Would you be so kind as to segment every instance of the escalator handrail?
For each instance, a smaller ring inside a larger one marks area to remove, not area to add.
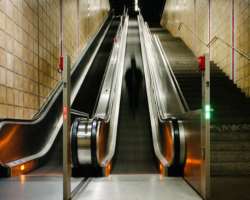
[[[116,140],[116,135],[118,122],[118,118],[117,113],[119,113],[119,107],[121,94],[122,80],[123,73],[125,52],[126,44],[127,33],[128,21],[128,16],[126,11],[122,17],[121,16],[121,20],[115,39],[115,43],[112,49],[112,52],[109,60],[107,69],[104,80],[102,86],[101,92],[99,96],[98,105],[94,117],[95,118],[103,120],[105,123],[109,124],[109,133],[107,145],[108,149],[107,148],[106,154],[103,159],[98,161],[101,167],[105,167],[111,161],[113,157],[115,152]]]
[[[159,99],[159,90],[156,77],[153,76],[155,76],[152,68],[155,68],[153,67],[149,67],[149,71],[150,85],[152,85],[152,90],[154,95],[155,103],[157,107],[157,111],[158,117],[161,121],[168,117],[168,113],[166,113],[163,111],[167,109],[165,108],[164,110],[165,105],[162,105],[162,103]],[[146,47],[146,54],[149,59],[147,60],[151,62],[154,57],[155,56],[151,54],[152,52],[152,47],[153,49],[152,42],[152,38],[150,34],[149,30],[145,23],[143,27],[144,27],[144,32],[143,36],[145,41],[147,41],[147,44],[144,46],[148,45],[152,45],[150,47]],[[150,53],[150,55],[147,55],[147,53]],[[151,63],[150,63],[150,64],[154,65]],[[148,52],[147,50],[148,48]]]
[[[101,166],[106,167],[111,161],[115,153],[117,134],[117,130],[119,114],[120,102],[121,97],[122,81],[124,66],[125,54],[126,44],[128,25],[128,20],[129,18],[126,12],[126,16],[124,19],[124,28],[121,41],[121,48],[119,57],[118,61],[116,65],[116,68],[120,68],[121,69],[117,71],[117,80],[115,84],[114,85],[114,91],[113,96],[111,100],[112,104],[109,109],[109,118],[108,118],[110,125],[109,135],[108,142],[108,149],[106,154],[101,163]]]
[[[115,66],[117,61],[117,57],[119,52],[118,43],[120,43],[120,39],[123,26],[123,15],[120,20],[120,23],[115,36],[113,39],[114,44],[112,48],[111,53],[108,60],[108,64],[106,70],[104,74],[104,78],[102,82],[100,91],[98,95],[98,100],[96,103],[94,110],[95,110],[92,118],[97,118],[102,119],[106,121],[108,121],[109,117],[108,113],[109,109],[109,105],[111,97],[112,92],[113,84],[115,77],[116,68]]]
[[[163,49],[162,45],[158,36],[154,34],[154,41],[156,45],[157,46],[159,51],[162,58],[166,63],[165,68],[166,66],[168,70],[167,71],[170,75],[175,86],[177,92],[185,110],[185,112],[191,111],[184,96],[182,91],[176,78],[172,69],[171,65],[167,56],[167,55]]]
[[[47,99],[47,100],[40,109],[34,116],[32,119],[16,119],[8,118],[0,119],[0,130],[6,124],[32,124],[39,123],[47,114],[55,101],[63,90],[63,84],[62,80],[59,80],[59,81]],[[104,26],[107,22],[112,16],[111,15],[107,15],[103,23],[98,30],[88,41],[86,45],[83,49],[78,58],[74,63],[71,68],[71,76],[72,76],[79,65],[79,64],[87,52],[89,48],[96,38],[100,33]]]
[[[144,25],[145,27],[144,21],[140,13],[138,16],[138,20],[140,37],[140,41],[142,54],[143,64],[144,68],[145,78],[147,93],[148,100],[151,123],[152,135],[153,141],[153,145],[156,157],[157,157],[161,164],[164,168],[169,167],[172,163],[169,162],[164,156],[161,151],[161,147],[158,145],[160,144],[158,135],[159,135],[157,131],[158,131],[157,126],[158,120],[158,116],[154,115],[154,111],[153,106],[156,105],[151,102],[153,102],[152,97],[153,99],[153,94],[151,94],[152,90],[150,90],[150,84],[151,84],[147,77],[149,76],[148,68],[149,64],[146,53],[146,47],[145,45],[146,41],[144,37],[145,36],[145,32]],[[152,116],[153,118],[152,120],[151,118]]]
[[[43,157],[51,148],[51,147],[53,144],[57,135],[61,128],[63,123],[63,119],[62,112],[60,116],[58,119],[57,124],[54,128],[54,129],[46,143],[39,151],[33,154],[17,160],[11,161],[3,165],[10,167],[13,167],[20,164],[28,162],[35,159]],[[105,30],[98,43],[87,65],[84,69],[82,74],[75,87],[73,89],[72,87],[71,98],[71,106],[75,98],[85,78],[87,73],[90,68],[91,64],[93,61],[103,41],[110,26],[110,22],[105,29]],[[35,121],[32,121],[28,123],[17,122],[14,124],[26,124],[31,125],[35,123]],[[56,98],[55,96],[52,98]],[[105,23],[106,22],[102,23],[105,24]],[[99,32],[101,30],[100,28]],[[0,127],[1,129],[1,125]]]
[[[125,16],[122,19],[122,26],[120,36],[119,35],[120,43],[116,45],[120,46],[122,47],[118,48],[116,60],[114,66],[115,64],[115,69],[116,69],[113,74],[111,86],[112,86],[111,93],[109,100],[107,109],[107,113],[105,121],[108,122],[109,122],[112,114],[112,109],[114,105],[114,101],[113,100],[116,93],[116,84],[119,78],[119,68],[121,68],[121,66],[119,62],[121,59],[121,53],[123,49],[124,40],[126,36],[125,32],[126,28],[126,25],[125,20],[127,19],[125,14]]]
[[[175,92],[174,92],[180,107],[183,113],[187,110],[184,109],[186,109],[185,104],[182,103],[187,101],[183,100],[185,101],[181,100],[180,93],[179,91],[178,93],[178,89],[172,79],[172,76],[169,69],[168,64],[164,58],[162,53],[159,48],[159,47],[155,42],[146,23],[144,25],[144,36],[148,38],[145,38],[145,40],[153,45],[150,49],[154,47],[159,53],[163,62],[162,63],[164,66],[168,75],[170,78],[171,83]],[[162,103],[159,99],[160,93],[158,89],[158,84],[154,81],[156,81],[153,73],[151,69],[150,71],[151,67],[149,70],[151,79],[151,85],[153,86],[152,89],[155,95],[155,103],[157,107],[157,113],[160,121],[164,121],[170,119],[170,118],[174,118],[176,117],[168,113],[166,108],[162,108],[166,105],[162,105]],[[155,56],[150,56],[153,57]]]

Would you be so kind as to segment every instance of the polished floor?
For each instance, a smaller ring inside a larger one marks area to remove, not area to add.
[[[177,200],[199,200],[201,199],[182,178],[172,178],[162,177],[153,174],[151,175],[112,175],[109,177],[91,179],[87,184],[82,184],[82,187],[75,194],[73,199],[82,200],[108,200],[155,200],[153,199],[162,200],[170,199]],[[9,200],[46,200],[44,199],[55,200],[62,199],[62,177],[58,176],[51,177],[29,176],[22,176],[17,178],[1,179],[0,182],[0,199]],[[82,179],[72,179],[72,187],[73,189],[80,183]]]
[[[72,177],[72,190],[75,190],[73,199],[80,200],[127,200],[169,200],[202,200],[186,183],[182,178],[161,177],[158,175],[112,175],[111,177],[91,179],[85,183],[82,178],[77,179]],[[53,175],[41,176],[38,174],[30,176],[31,175],[4,179],[0,179],[0,199],[7,200],[55,200],[62,199],[62,177],[58,175]],[[250,200],[249,190],[250,186],[250,176],[246,177],[213,177],[211,183],[212,195],[210,200]]]
[[[96,179],[92,180],[86,188],[76,196],[76,199],[101,200],[155,200],[153,199],[162,200],[170,199],[173,200],[199,200],[201,199],[186,183],[182,178],[168,178],[166,177],[162,178],[158,175],[112,175],[111,177],[105,178]]]

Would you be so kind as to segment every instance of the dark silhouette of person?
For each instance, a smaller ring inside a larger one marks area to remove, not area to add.
[[[135,112],[137,107],[138,107],[139,98],[139,94],[142,86],[142,81],[143,77],[142,76],[142,72],[138,69],[136,65],[136,61],[134,56],[132,56],[131,61],[131,66],[126,72],[125,77],[126,85],[128,93],[129,103],[130,108],[133,114],[133,116],[135,116]]]

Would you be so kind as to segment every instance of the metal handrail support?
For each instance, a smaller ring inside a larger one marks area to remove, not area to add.
[[[207,45],[207,47],[211,47],[218,39],[220,41],[230,48],[234,50],[243,57],[248,60],[250,60],[250,56],[249,56],[244,52],[238,48],[236,48],[231,45],[223,39],[218,36],[214,36],[211,40]]]
[[[199,40],[205,47],[209,48],[218,40],[220,41],[233,50],[234,50],[240,55],[248,60],[250,60],[250,56],[242,50],[238,48],[236,48],[234,47],[223,39],[218,36],[215,35],[211,40],[207,43],[204,41],[185,24],[186,23],[180,22],[177,29],[179,30],[177,31],[181,31],[182,27],[184,26]]]

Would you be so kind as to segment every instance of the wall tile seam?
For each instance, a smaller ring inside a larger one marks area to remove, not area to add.
[[[28,37],[30,37],[35,41],[36,41],[38,40],[34,37],[28,32],[22,28],[12,20],[10,19],[12,18],[8,18],[13,22],[14,22],[14,25],[18,26],[22,31],[28,35]],[[0,30],[1,30],[6,34],[9,36],[13,37],[12,38],[20,43],[20,41],[18,41],[17,37],[16,39],[17,36],[12,35],[6,31],[6,27],[5,29],[0,28]],[[14,33],[15,32],[11,33],[14,34]]]
[[[33,108],[21,106],[9,104],[1,104],[0,102],[0,109],[1,107],[2,106],[7,107],[11,107],[13,109],[17,109],[15,108],[20,109],[29,109],[35,111],[37,111],[37,108]]]
[[[23,110],[18,110],[18,111],[14,109],[20,109],[22,108],[17,108],[10,106],[4,106],[0,104],[1,111],[2,110],[3,110],[7,113],[4,115],[2,115],[1,119],[8,119],[12,118],[16,119],[20,119],[20,115],[21,117],[22,115],[22,119],[30,119],[30,117],[28,113],[26,112],[32,112],[32,116],[33,115],[35,114],[33,113],[38,111],[35,109],[27,108],[21,109]],[[14,116],[11,114],[8,113],[12,111],[14,114]],[[28,115],[25,117],[23,116]],[[21,112],[21,115],[20,114]]]
[[[41,86],[45,87],[49,89],[53,89],[53,86],[50,85],[55,83],[53,82],[58,82],[58,80],[52,79],[50,79],[50,84],[47,84],[42,81],[39,82],[39,86]]]
[[[21,106],[14,104],[6,104],[8,103],[1,104],[0,102],[0,105],[8,106],[14,109],[16,108],[21,109],[19,108],[26,109],[31,109],[37,112],[39,108],[39,106],[33,107]]]
[[[7,72],[12,72],[14,74],[26,79],[33,82],[34,83],[38,83],[38,81],[33,79],[28,76],[26,76],[26,75],[15,71],[8,68],[4,67],[0,65],[0,67],[4,68],[6,71],[6,72],[9,71]]]
[[[14,91],[15,90],[22,93],[23,94],[27,94],[38,97],[40,96],[38,94],[27,91],[20,90],[20,89],[7,86],[0,83],[0,86],[6,88],[6,90],[12,90]],[[7,95],[7,91],[6,92],[6,97]]]
[[[55,41],[52,40],[55,40],[50,38],[57,38],[59,37],[55,34],[54,33],[49,35],[49,38],[46,33],[45,35],[43,32],[42,32],[40,32],[40,35],[45,38],[45,40],[51,43],[52,43],[53,47],[57,47],[57,44],[56,46]]]
[[[16,21],[15,18],[12,18],[5,14],[5,17],[9,20],[15,25],[25,32],[32,37],[33,37],[29,32],[29,31],[28,29],[27,31],[25,27],[26,27],[26,26],[22,26],[21,26],[19,21]],[[30,28],[29,25],[33,26],[31,27],[34,28],[34,27],[37,28],[37,27],[36,25],[31,23],[23,16],[22,15],[23,19],[27,20],[27,26],[27,30],[28,28],[29,29]]]
[[[53,30],[57,30],[57,28],[53,25],[57,24],[58,20],[57,17],[52,18],[48,16],[40,16],[39,14],[38,19],[40,22],[43,22],[43,25],[41,25],[50,29]],[[48,23],[49,20],[49,25]],[[42,28],[44,27],[40,27]]]
[[[49,91],[50,91],[54,89],[54,87],[55,86],[51,85],[52,83],[51,81],[51,84],[48,84],[49,85],[42,83],[39,84],[40,92],[38,95],[39,96],[44,96],[44,94],[45,92],[47,96],[48,92]],[[57,84],[57,83],[58,82],[54,83]]]
[[[47,59],[41,56],[42,57],[39,57],[41,62],[39,62],[39,68],[43,68],[41,70],[43,69],[44,71],[49,68],[52,68],[49,70],[57,71],[57,67],[54,67],[55,63],[53,62],[57,61],[56,62],[58,61],[58,57],[52,57],[52,55],[48,56],[53,58],[49,58]]]
[[[11,35],[8,33],[4,31],[3,30],[4,33],[13,39],[13,43],[16,42],[24,48],[29,51],[37,55],[37,54],[34,49],[34,47],[33,45],[33,50],[32,50],[29,48],[26,47],[29,45],[25,45],[21,42],[16,39]],[[1,49],[5,49],[3,50],[11,54],[13,54],[15,50],[13,50],[13,52],[10,51],[5,47],[6,48],[0,47]],[[36,40],[35,42],[37,42]]]
[[[11,2],[14,8],[15,7],[17,11],[17,12],[21,13],[24,18],[30,23],[33,25],[36,25],[31,22],[33,21],[29,21],[31,20],[27,18],[23,13],[24,12],[21,12],[19,8],[14,4],[13,3],[14,2],[10,1]],[[7,14],[3,12],[6,16],[10,18]],[[25,0],[24,2],[26,3]],[[36,13],[35,11],[34,13]],[[29,6],[28,5],[28,7],[29,7]],[[1,11],[0,10],[0,12],[1,12]]]

